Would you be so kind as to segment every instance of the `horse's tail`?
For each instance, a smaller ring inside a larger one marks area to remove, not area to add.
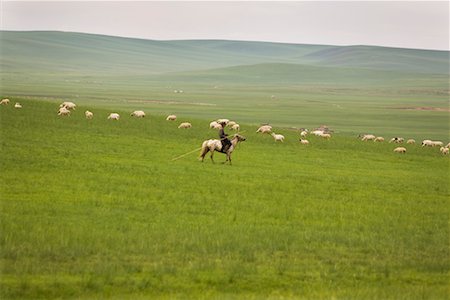
[[[203,159],[208,152],[209,151],[208,142],[209,141],[204,141],[202,144],[202,145],[200,153],[199,158]]]

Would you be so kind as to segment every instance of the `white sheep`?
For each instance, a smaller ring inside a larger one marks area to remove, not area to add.
[[[120,119],[120,115],[117,113],[110,113],[110,115],[106,118],[109,119],[114,120],[118,120]]]
[[[225,123],[226,126],[230,121],[229,119],[219,119],[215,121],[220,124],[221,123]]]
[[[432,144],[433,142],[433,147],[439,147],[437,146],[442,147],[444,146],[442,141],[433,141]]]
[[[274,139],[275,141],[279,141],[283,142],[285,137],[283,135],[279,134],[271,133],[271,135]]]
[[[86,120],[87,119],[92,119],[93,117],[93,113],[87,110],[85,113]]]
[[[406,153],[406,148],[404,147],[398,147],[394,149],[394,152],[399,153]]]
[[[319,136],[326,139],[330,139],[331,137],[331,135],[327,133],[323,133]]]
[[[449,148],[450,148],[450,142],[444,147]]]
[[[323,130],[315,130],[310,133],[316,136],[320,136],[325,133],[324,132]]]
[[[176,115],[170,115],[168,116],[167,116],[166,120],[169,121],[176,121],[177,117]]]
[[[264,125],[260,127],[259,127],[257,131],[255,132],[260,133],[264,133],[262,134],[266,133],[268,134],[271,133],[272,127],[273,126],[268,125]]]
[[[190,128],[192,127],[191,123],[185,122],[181,123],[178,127],[179,128],[186,128],[184,129]]]
[[[402,147],[398,147],[393,150],[393,151],[397,153],[406,153],[406,148]]]
[[[301,137],[306,137],[308,133],[308,132],[304,130],[305,131],[303,131],[300,133]]]
[[[364,141],[375,140],[376,138],[376,136],[372,134],[365,134],[363,135],[361,140]]]
[[[433,141],[429,140],[423,140],[421,146],[423,147],[425,146],[432,147],[434,146]]]
[[[212,121],[209,125],[209,128],[216,129],[221,129],[222,127],[223,126],[216,121]]]
[[[21,107],[23,106],[19,103],[15,103],[14,108],[19,109],[23,108]]]
[[[60,108],[64,107],[69,110],[75,110],[76,106],[76,104],[72,102],[62,102],[64,103],[60,104]]]
[[[0,101],[0,105],[8,105],[10,102],[10,100],[6,98],[5,98]]]
[[[305,145],[309,145],[309,141],[305,139],[301,139],[299,140],[301,144]]]
[[[406,143],[409,144],[414,144],[417,142],[413,139],[408,139]]]
[[[374,142],[383,142],[386,140],[384,138],[380,136],[381,137],[376,137],[374,140]]]
[[[58,112],[58,116],[69,116],[71,112],[71,111],[64,107],[60,107],[62,108],[59,108]]]
[[[394,142],[395,143],[402,143],[404,142],[404,138],[400,137],[396,137],[392,138],[389,142],[390,143]]]
[[[240,129],[240,125],[238,124],[233,124],[235,125],[231,126],[231,130],[239,131]]]
[[[443,155],[448,155],[449,153],[449,148],[447,147],[442,147],[441,146],[440,151]]]
[[[237,124],[235,121],[229,121],[226,126],[230,127],[230,129],[233,125]]]
[[[142,118],[146,116],[144,111],[140,110],[136,111],[135,111],[130,114],[130,116],[138,118]]]

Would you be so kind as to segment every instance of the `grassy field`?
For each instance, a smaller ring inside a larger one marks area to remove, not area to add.
[[[279,127],[274,128],[286,136],[286,142],[276,144],[271,137],[255,134],[256,129],[242,107],[230,113],[241,125],[247,140],[241,144],[233,155],[233,166],[197,161],[197,152],[172,162],[176,157],[199,147],[202,141],[218,134],[208,128],[209,121],[219,113],[209,106],[198,106],[197,118],[181,114],[178,121],[190,120],[194,127],[189,130],[176,129],[178,123],[166,122],[160,110],[145,104],[146,119],[133,119],[128,115],[135,104],[113,105],[107,110],[108,103],[81,101],[81,105],[69,118],[56,117],[57,102],[15,97],[25,108],[16,111],[11,105],[0,107],[1,137],[0,141],[1,227],[0,244],[1,262],[0,294],[2,299],[105,299],[173,298],[188,299],[287,299],[448,299],[450,274],[449,231],[449,158],[441,156],[438,150],[411,145],[405,155],[393,154],[393,144],[363,142],[345,134],[336,133],[329,142],[310,136],[311,146],[305,147],[298,143],[298,132]],[[438,122],[427,127],[414,126],[415,137],[426,136],[449,120],[435,116],[440,112],[406,111],[407,116],[420,118],[421,123]],[[112,108],[118,109],[123,117],[117,122],[105,120]],[[89,121],[84,118],[85,109],[94,110],[94,119]],[[267,108],[267,114],[277,115],[276,107]],[[404,117],[405,127],[417,121]],[[440,130],[436,137],[448,142]],[[216,161],[225,160],[222,154],[216,154]],[[379,129],[383,127],[384,120],[378,120]]]

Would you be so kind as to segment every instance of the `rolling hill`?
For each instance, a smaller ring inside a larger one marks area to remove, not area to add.
[[[0,36],[1,44],[1,68],[8,72],[45,72],[111,74],[157,74],[169,72],[200,70],[233,66],[266,63],[284,63],[363,68],[372,68],[385,70],[406,71],[447,74],[449,66],[448,52],[363,46],[351,46],[347,47],[260,42],[213,40],[160,41],[66,32],[20,32],[2,31]]]

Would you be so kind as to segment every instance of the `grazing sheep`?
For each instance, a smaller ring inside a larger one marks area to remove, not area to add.
[[[436,146],[443,147],[444,146],[443,143],[444,142],[438,141],[433,141],[433,147],[438,147]]]
[[[190,128],[192,127],[191,123],[185,122],[183,123],[182,123],[177,127],[180,128],[186,128],[184,129]]]
[[[92,119],[93,117],[93,113],[87,110],[85,113],[86,120],[87,119]]]
[[[382,137],[376,137],[374,140],[374,142],[383,142],[386,140]]]
[[[271,135],[274,139],[275,141],[279,141],[283,142],[285,137],[283,135],[279,134],[271,133]]]
[[[64,107],[69,110],[75,110],[76,106],[76,104],[72,102],[62,102],[64,103],[60,104],[60,108]]]
[[[301,137],[306,137],[308,133],[307,131],[303,131],[300,133]]]
[[[394,142],[395,143],[402,143],[404,142],[404,138],[399,137],[395,137],[393,138],[388,142],[390,143]]]
[[[145,112],[141,110],[137,110],[139,111],[135,111],[130,114],[130,116],[138,118],[142,118],[145,117]]]
[[[441,146],[440,151],[443,155],[448,155],[449,153],[449,148],[447,147],[442,147]]]
[[[167,116],[166,120],[169,121],[176,121],[177,117],[176,115],[170,115],[168,116]]]
[[[414,144],[417,142],[413,139],[408,139],[406,143],[409,144]]]
[[[226,126],[230,127],[230,129],[233,125],[237,124],[235,121],[229,121]]]
[[[271,95],[271,99],[275,99],[276,98],[275,95]]]
[[[433,141],[429,140],[423,140],[421,146],[424,147],[424,146],[433,147],[434,145],[433,146]]]
[[[305,145],[309,145],[309,141],[305,139],[301,139],[299,140],[301,144]]]
[[[229,129],[233,130],[238,131],[240,130],[240,125],[238,124],[235,124]]]
[[[316,136],[320,136],[325,133],[324,132],[323,130],[315,130],[310,133]]]
[[[221,123],[225,123],[226,126],[230,121],[229,119],[219,119],[215,121],[220,124]]]
[[[106,118],[109,119],[114,120],[118,120],[120,119],[120,115],[117,113],[112,113]]]
[[[319,136],[326,139],[330,139],[331,137],[331,135],[327,133],[324,133]]]
[[[371,134],[364,134],[361,139],[362,141],[366,141],[375,140],[376,138],[376,136]],[[360,136],[362,135],[358,136],[358,137],[362,137]]]
[[[397,153],[406,153],[406,148],[402,147],[398,147],[393,150],[393,151]]]
[[[64,107],[61,107],[58,111],[58,116],[69,116],[71,112],[71,111]]]
[[[3,98],[0,102],[0,105],[8,105],[10,102],[10,100],[6,98],[4,100]]]
[[[222,125],[215,121],[213,121],[209,124],[209,128],[216,129],[221,129],[222,127]]]
[[[21,107],[23,106],[19,103],[15,103],[14,108],[19,109],[23,108]]]
[[[260,133],[264,133],[262,134],[266,133],[268,134],[271,133],[272,127],[273,126],[268,125],[264,125],[260,127],[259,127],[257,131],[255,132]]]

